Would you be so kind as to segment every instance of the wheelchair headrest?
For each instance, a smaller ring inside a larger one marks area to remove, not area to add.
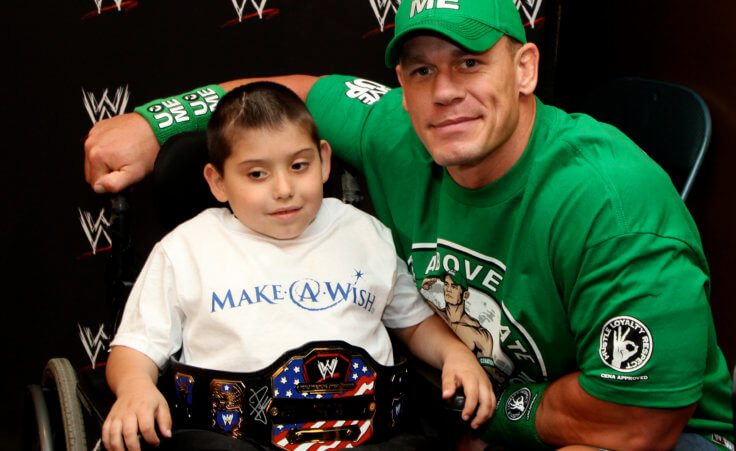
[[[152,176],[153,180],[154,206],[160,223],[168,230],[172,229],[182,222],[187,220],[207,208],[225,205],[218,202],[211,193],[203,174],[204,167],[208,161],[205,131],[181,133],[172,137],[162,146],[155,162]]]

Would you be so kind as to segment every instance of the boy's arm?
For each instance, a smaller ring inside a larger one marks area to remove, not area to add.
[[[130,185],[139,181],[152,170],[160,146],[149,123],[138,113],[128,113],[97,122],[89,132],[85,141],[85,168],[86,180],[97,193],[118,192]],[[266,78],[239,79],[219,84],[226,92],[244,84],[256,81],[271,81],[283,84],[293,90],[304,100],[318,77],[303,75],[292,75]]]
[[[403,341],[412,353],[434,367],[442,369],[442,397],[447,399],[454,395],[458,387],[463,387],[465,398],[465,403],[462,413],[462,418],[466,420],[470,419],[477,406],[477,412],[471,423],[471,427],[475,429],[482,425],[492,416],[496,402],[491,383],[486,373],[479,364],[473,354],[437,315],[433,315],[417,325],[405,328],[392,329],[398,338]]]
[[[138,435],[139,430],[146,442],[156,446],[160,442],[155,430],[155,423],[158,423],[159,429],[164,437],[171,437],[171,426],[172,422],[167,402],[156,386],[158,375],[158,367],[148,356],[136,350],[123,346],[113,346],[107,362],[106,373],[108,383],[117,398],[103,425],[102,438],[105,447],[110,450],[140,450]]]

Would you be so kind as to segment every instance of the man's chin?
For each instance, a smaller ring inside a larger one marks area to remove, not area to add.
[[[477,164],[482,158],[482,152],[479,151],[477,143],[464,143],[461,141],[454,141],[452,142],[436,142],[426,147],[428,152],[436,163],[443,167],[452,166],[467,166]]]

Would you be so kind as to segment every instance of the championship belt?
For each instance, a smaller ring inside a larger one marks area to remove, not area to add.
[[[172,358],[171,365],[176,389],[169,397],[175,429],[204,429],[289,450],[308,444],[328,445],[334,449],[354,447],[367,441],[386,438],[399,422],[407,384],[407,370],[406,359],[394,366],[380,365],[363,349],[341,341],[317,341],[286,352],[270,366],[256,372],[238,373],[205,369],[183,364]]]

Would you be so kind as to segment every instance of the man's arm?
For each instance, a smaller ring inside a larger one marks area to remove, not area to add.
[[[490,418],[495,408],[496,401],[489,378],[472,353],[457,337],[441,319],[436,314],[431,316],[417,325],[405,328],[392,329],[393,333],[406,344],[410,352],[434,367],[442,369],[442,397],[447,399],[454,395],[458,387],[463,387],[465,398],[465,405],[462,412],[462,418],[466,421],[470,419],[477,406],[477,412],[471,423],[472,428],[477,428]]]
[[[85,142],[85,168],[86,180],[97,193],[117,192],[134,183],[138,182],[151,172],[160,146],[148,122],[137,113],[128,113],[123,115],[113,117],[96,123],[90,131]],[[219,85],[228,92],[240,85],[256,81],[271,81],[283,84],[293,90],[304,100],[319,77],[303,75],[277,76],[276,77],[241,79],[225,82]]]
[[[680,408],[671,409],[628,406],[601,400],[590,395],[582,389],[578,381],[579,371],[562,377],[548,386],[544,392],[536,416],[536,430],[541,440],[548,444],[558,446],[577,444],[585,444],[607,449],[643,450],[670,449],[674,447],[682,430],[687,423],[695,408],[695,404]]]

